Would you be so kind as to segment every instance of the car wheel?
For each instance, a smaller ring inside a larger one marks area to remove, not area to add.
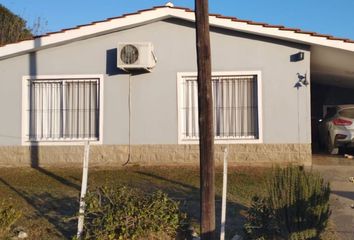
[[[339,151],[339,148],[338,147],[334,147],[334,143],[332,143],[331,139],[329,134],[328,133],[327,140],[327,149],[328,153],[333,155],[337,155]]]

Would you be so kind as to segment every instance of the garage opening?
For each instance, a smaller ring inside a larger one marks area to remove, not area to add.
[[[337,150],[335,149],[331,151],[328,141],[330,139],[325,139],[330,130],[325,127],[326,121],[327,117],[331,117],[331,114],[335,114],[334,112],[336,107],[342,105],[354,105],[354,86],[342,85],[335,85],[325,84],[315,77],[314,78],[311,85],[311,121],[312,143],[312,153],[332,153],[333,155],[337,154],[354,153],[352,146],[347,145],[343,147],[331,146],[339,149]],[[349,124],[349,120],[348,122],[340,122],[337,124],[342,125]],[[347,117],[354,117],[347,114],[343,119],[346,121]],[[345,135],[341,136],[337,134],[339,138]]]
[[[331,114],[333,115],[332,122],[333,129],[353,128],[353,134],[343,134],[343,132],[335,132],[331,130],[332,138],[336,137],[343,142],[354,139],[354,120],[342,116],[336,106],[341,105],[354,105],[354,51],[316,45],[311,46],[311,97],[311,115],[312,151],[314,154],[319,153],[328,154],[330,145],[326,138],[329,129],[325,130],[324,126]],[[354,158],[354,153],[353,148],[336,147],[338,152],[334,151],[331,155],[339,154],[343,157],[346,151],[350,150]],[[339,121],[334,123],[335,118]],[[325,113],[328,113],[327,118]]]

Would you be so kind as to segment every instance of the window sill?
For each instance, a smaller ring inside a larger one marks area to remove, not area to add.
[[[216,138],[214,141],[215,144],[256,144],[263,143],[262,139],[259,139],[247,137],[243,138]],[[179,144],[199,144],[199,138],[184,138],[179,141]]]
[[[22,145],[27,146],[78,146],[86,144],[84,143],[88,141],[89,141],[91,145],[99,145],[103,144],[101,140],[93,139],[75,139],[69,140],[71,139],[61,140],[56,140],[52,139],[54,140],[45,140],[35,141],[25,140]]]

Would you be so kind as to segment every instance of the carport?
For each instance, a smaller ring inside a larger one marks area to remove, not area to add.
[[[319,148],[318,143],[318,121],[324,117],[326,106],[345,104],[354,104],[354,53],[353,49],[345,49],[345,45],[341,43],[340,48],[336,48],[316,45],[311,45],[311,118],[312,140],[312,148],[314,153],[318,152]]]

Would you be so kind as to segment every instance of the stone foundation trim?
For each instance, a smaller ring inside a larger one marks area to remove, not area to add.
[[[199,165],[199,145],[131,145],[129,154],[129,145],[92,145],[90,148],[90,166],[122,166],[130,158],[129,165],[181,165],[188,164]],[[311,166],[312,160],[311,144],[234,144],[228,146],[228,160],[230,164],[254,166],[262,166],[283,165],[291,163],[307,166]],[[52,166],[59,167],[81,166],[83,158],[84,146],[32,146],[28,147],[24,146],[10,146],[8,147],[0,147],[0,166],[13,167],[23,166],[38,167]],[[223,151],[226,145],[215,145],[215,165],[222,165],[223,155]]]

